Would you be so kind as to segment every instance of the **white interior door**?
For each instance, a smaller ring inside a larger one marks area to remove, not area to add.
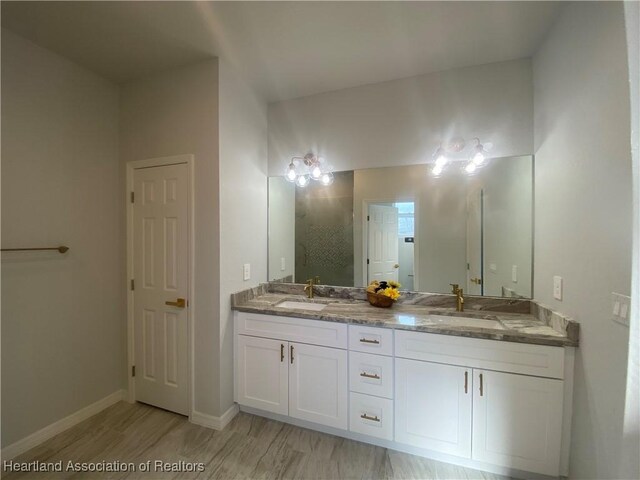
[[[368,283],[374,280],[385,281],[393,280],[398,281],[399,258],[398,249],[398,208],[391,206],[373,205],[369,205],[368,238]]]
[[[183,164],[136,169],[134,175],[133,235],[134,285],[135,391],[137,400],[185,415],[189,414],[188,401],[188,330],[187,315],[188,283],[188,165]]]
[[[467,197],[467,216],[466,223],[467,243],[466,247],[467,261],[467,276],[466,293],[472,295],[482,295],[482,284],[484,280],[482,273],[482,190],[477,189],[470,192]]]
[[[347,352],[343,350],[304,344],[289,343],[289,413],[291,417],[346,430],[348,424],[348,397]]]

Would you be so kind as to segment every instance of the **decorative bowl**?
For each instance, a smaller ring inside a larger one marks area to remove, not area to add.
[[[394,300],[388,296],[375,293],[367,292],[367,298],[370,304],[373,306],[381,308],[388,308],[392,306],[394,302]]]

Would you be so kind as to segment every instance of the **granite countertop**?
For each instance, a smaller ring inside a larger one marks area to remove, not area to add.
[[[404,302],[397,302],[390,308],[379,308],[371,306],[359,293],[345,293],[348,289],[341,289],[336,295],[335,288],[325,296],[320,296],[311,300],[289,288],[275,289],[264,286],[232,295],[232,308],[237,311],[354,324],[360,324],[378,327],[514,342],[555,346],[578,346],[578,332],[577,323],[570,319],[557,318],[559,314],[548,311],[542,306],[530,307],[527,299],[526,309],[532,313],[521,313],[487,310],[477,306],[481,301],[475,303],[469,311],[456,312],[454,308],[434,305],[442,302],[434,302],[433,298],[450,296],[432,294],[406,295]],[[328,305],[322,311],[278,307],[282,301],[310,302]],[[474,321],[460,323],[460,317],[478,319],[480,325],[469,325]],[[486,320],[493,321],[504,328],[495,328],[486,325]],[[499,299],[494,299],[493,307],[500,310]],[[422,298],[429,295],[432,299],[428,302]],[[514,303],[502,300],[505,305]],[[319,293],[325,293],[320,288]]]

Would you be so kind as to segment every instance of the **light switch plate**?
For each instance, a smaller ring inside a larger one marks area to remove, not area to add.
[[[512,279],[511,277],[512,282],[517,283],[517,265],[512,265]]]
[[[554,276],[553,279],[553,294],[554,298],[560,301],[562,301],[563,295],[563,281],[562,277],[558,276]]]
[[[283,271],[284,271],[286,267],[285,266],[285,257],[281,257],[280,262],[280,270]]]
[[[612,291],[611,297],[612,301],[612,314],[611,319],[616,322],[624,325],[629,327],[629,320],[630,297]]]
[[[246,281],[250,279],[251,278],[250,267],[250,263],[249,265],[248,263],[243,265],[243,280]]]

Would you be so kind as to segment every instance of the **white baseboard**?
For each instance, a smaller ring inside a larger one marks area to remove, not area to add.
[[[194,410],[190,417],[190,422],[198,425],[217,430],[221,430],[225,428],[232,419],[238,414],[239,410],[238,405],[234,403],[222,416],[218,417],[198,412]]]
[[[72,427],[116,403],[127,398],[127,394],[126,390],[119,390],[104,398],[79,410],[72,414],[43,428],[16,442],[2,449],[0,454],[3,461],[12,459],[21,454],[62,432]]]

